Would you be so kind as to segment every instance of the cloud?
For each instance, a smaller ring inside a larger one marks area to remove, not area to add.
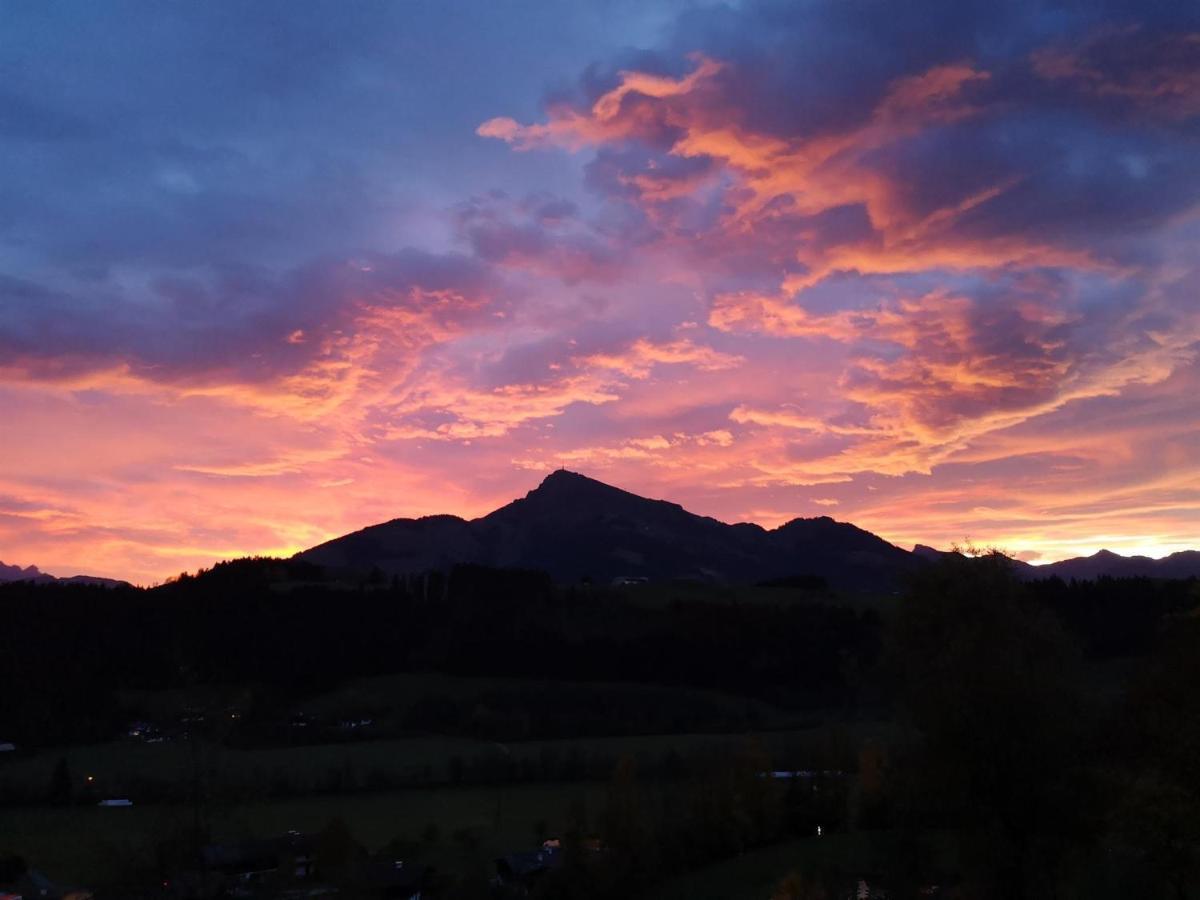
[[[414,348],[481,316],[484,307],[503,303],[499,288],[471,258],[407,250],[392,254],[368,254],[358,258],[310,262],[278,276],[250,267],[221,267],[203,277],[160,277],[144,288],[88,295],[59,290],[22,279],[0,276],[0,363],[16,377],[53,381],[116,367],[136,378],[198,390],[227,381],[242,385],[308,377],[321,368],[329,371],[363,328],[380,327],[399,337],[398,324],[407,329],[402,342]]]
[[[1200,115],[1200,31],[1181,33],[1155,33],[1137,25],[1104,28],[1081,41],[1042,48],[1033,54],[1033,70],[1046,81],[1065,85],[1082,97],[1114,104],[1127,114],[1159,116],[1171,119],[1188,119]]]
[[[610,381],[584,373],[547,383],[506,385],[488,390],[453,384],[423,387],[391,407],[390,414],[406,422],[384,431],[384,439],[440,439],[469,440],[500,437],[529,422],[557,417],[574,404],[606,404],[620,399]],[[435,425],[411,424],[424,418],[443,419]]]
[[[456,226],[478,259],[515,270],[559,278],[571,285],[584,281],[611,281],[621,275],[625,267],[618,236],[583,218],[570,201],[545,195],[532,195],[517,203],[500,193],[461,203],[456,211]]]
[[[634,379],[646,379],[657,365],[690,365],[701,371],[718,371],[736,368],[743,360],[738,356],[721,352],[711,347],[698,344],[687,338],[657,343],[645,338],[639,338],[623,351],[615,353],[599,353],[586,357],[579,361],[581,365],[614,370]]]
[[[575,150],[597,143],[636,137],[652,142],[660,140],[672,130],[674,123],[670,115],[671,107],[645,102],[651,100],[688,98],[722,69],[720,63],[700,57],[691,73],[677,79],[646,72],[626,71],[620,73],[618,85],[598,96],[586,111],[579,111],[567,102],[550,105],[548,122],[541,124],[521,125],[509,117],[497,117],[482,123],[476,131],[482,137],[500,139],[522,150],[548,146],[560,146]]]
[[[1198,200],[1195,174],[1176,167],[1188,133],[1131,136],[1115,146],[1107,116],[1069,119],[1025,88],[1030,78],[1081,82],[1087,90],[1152,105],[1189,95],[1192,38],[1123,28],[1064,51],[1060,42],[1023,35],[1024,49],[1002,60],[976,46],[953,57],[954,45],[912,67],[872,72],[855,110],[807,121],[765,121],[759,100],[780,86],[740,48],[725,58],[711,47],[691,56],[690,68],[675,77],[626,68],[584,102],[557,101],[547,106],[545,122],[480,130],[524,150],[593,147],[609,173],[593,185],[641,208],[661,230],[664,243],[686,238],[734,267],[696,257],[694,264],[713,273],[709,285],[757,279],[776,265],[786,270],[774,288],[742,287],[712,290],[708,324],[727,333],[837,342],[847,348],[838,388],[848,414],[865,424],[845,427],[800,414],[736,407],[734,422],[857,438],[827,460],[805,462],[807,473],[928,471],[983,435],[1046,415],[1083,398],[1119,393],[1131,385],[1159,381],[1194,357],[1197,326],[1190,308],[1165,309],[1158,298],[1162,251],[1183,241],[1174,223]],[[706,222],[680,208],[677,201],[716,190],[722,201]],[[956,285],[909,295],[868,281],[882,276]],[[811,309],[809,295],[839,278],[846,284],[839,309]],[[704,164],[678,179],[658,177],[664,159]],[[1127,239],[1131,216],[1142,234],[1158,233],[1156,245]],[[1093,199],[1129,191],[1130,202],[1100,206]],[[969,163],[947,155],[944,148],[974,150]],[[1018,109],[1038,127],[1022,127],[1014,117]],[[1114,163],[1096,157],[1113,145]],[[1046,134],[1059,141],[1046,152]]]

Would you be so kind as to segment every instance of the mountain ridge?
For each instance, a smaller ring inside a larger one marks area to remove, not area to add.
[[[770,530],[752,522],[728,523],[689,511],[676,502],[645,497],[562,468],[547,475],[538,486],[491,512],[469,520],[451,513],[392,519],[345,534],[297,553],[293,558],[335,569],[413,574],[466,564],[544,570],[559,582],[678,579],[731,583],[763,582],[817,576],[837,589],[893,591],[902,586],[906,574],[956,551],[945,551],[919,544],[907,551],[858,526],[826,516],[796,517]],[[1091,580],[1104,577],[1200,578],[1200,550],[1182,550],[1159,559],[1143,556],[1125,557],[1105,549],[1094,554],[1040,565],[1014,560],[1015,572],[1023,579]],[[82,575],[58,578],[35,567],[0,564],[0,582],[27,581],[45,584],[124,585],[122,580]]]
[[[1175,578],[1200,577],[1200,550],[1189,550],[1177,551],[1158,559],[1141,555],[1123,556],[1107,549],[1102,549],[1089,556],[1076,557],[1036,566],[1026,564],[1023,570],[1025,577],[1040,578],[1055,575],[1066,580],[1090,580],[1099,577],[1142,577]]]
[[[898,575],[912,567],[911,554],[868,532],[826,516],[794,519],[770,531],[754,523],[728,523],[692,513],[673,501],[646,498],[565,469],[548,474],[536,488],[486,515],[468,520],[453,515],[391,520],[324,543],[298,554],[299,558],[322,565],[353,568],[376,567],[388,574],[405,574],[460,563],[542,569],[560,582],[609,581],[625,578],[654,580],[687,579],[720,582],[749,582],[802,574],[824,576],[833,587],[874,590],[892,585]]]
[[[950,552],[919,545],[907,551],[862,528],[827,516],[798,517],[772,529],[748,522],[729,523],[690,512],[675,502],[644,497],[563,468],[547,475],[536,488],[485,515],[470,519],[447,514],[389,520],[323,543],[297,554],[298,559],[339,568],[377,568],[387,574],[407,574],[465,564],[542,569],[560,582],[607,581],[626,578],[654,580],[684,579],[737,583],[816,575],[840,589],[896,589],[907,573]],[[1096,555],[1039,566],[1013,561],[1022,578],[1095,578],[1104,575],[1167,577],[1200,576],[1200,551],[1185,551],[1160,560],[1101,552]]]
[[[94,585],[112,587],[124,585],[128,583],[119,579],[104,578],[99,576],[79,575],[63,577],[57,577],[42,571],[35,565],[30,565],[23,568],[18,565],[7,565],[0,560],[0,584],[12,582],[31,582],[41,584],[67,584]]]

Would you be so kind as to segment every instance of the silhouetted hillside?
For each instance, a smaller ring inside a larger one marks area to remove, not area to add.
[[[57,583],[64,584],[75,584],[108,587],[114,587],[126,584],[126,582],[115,579],[84,575],[78,575],[60,578],[41,571],[37,566],[31,565],[23,568],[16,565],[7,565],[0,561],[0,583],[11,582],[29,582],[41,584]]]
[[[0,561],[0,582],[26,581],[33,582],[46,582],[53,581],[54,577],[40,571],[37,566],[22,567],[17,565],[7,565]]]
[[[1059,578],[1065,581],[1093,581],[1103,578],[1120,578],[1181,579],[1200,578],[1200,551],[1191,550],[1177,552],[1160,559],[1143,556],[1125,557],[1108,550],[1101,550],[1091,556],[1074,558],[1041,565],[1033,565],[1015,558],[1010,561],[1016,575],[1024,580],[1031,581]],[[917,544],[911,554],[924,561],[933,562],[947,556],[962,556],[956,551],[941,551],[925,545]]]
[[[325,566],[381,570],[388,574],[407,574],[464,563],[542,570],[564,584],[589,579],[603,584],[622,577],[654,580],[685,579],[740,584],[799,575],[823,576],[831,586],[844,589],[893,589],[918,562],[911,554],[862,529],[824,517],[794,520],[771,531],[754,524],[729,524],[691,513],[674,503],[644,498],[564,469],[547,476],[535,491],[483,517],[469,521],[451,516],[398,519],[339,538],[299,554],[302,559]]]
[[[1161,559],[1139,556],[1125,557],[1107,550],[1102,550],[1090,556],[1074,558],[1041,566],[1029,566],[1024,573],[1027,578],[1042,578],[1057,576],[1065,580],[1092,580],[1102,577],[1125,578],[1144,577],[1170,579],[1180,579],[1200,576],[1200,551],[1192,550],[1177,552]]]

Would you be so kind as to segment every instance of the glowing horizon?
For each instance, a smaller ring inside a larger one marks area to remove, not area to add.
[[[0,65],[11,75],[0,109],[0,413],[0,560],[63,575],[86,573],[149,583],[238,555],[286,555],[375,522],[434,513],[480,516],[529,490],[559,466],[720,519],[774,526],[798,516],[832,515],[904,547],[974,541],[1041,563],[1107,550],[1156,557],[1200,546],[1200,8],[1145,10],[1131,0],[1091,11],[1061,4],[928,3],[903,21],[869,5],[615,1],[593,7],[520,1],[512,6],[435,4],[264,4],[255,12],[136,4],[122,17],[85,3],[14,11]]]
[[[967,545],[989,549],[995,548],[1035,565],[1042,565],[1071,558],[1089,556],[1101,550],[1108,550],[1126,556],[1141,556],[1160,559],[1178,551],[1196,549],[1195,543],[1184,540],[1161,546],[1150,543],[1141,535],[1102,535],[1079,541],[1047,540],[1039,535],[1017,534],[1007,539],[979,541],[970,534],[952,535],[943,529],[912,535],[887,535],[883,527],[876,528],[865,524],[863,520],[851,522],[907,550],[921,544],[944,550]],[[98,565],[76,570],[68,563],[64,566],[38,566],[41,571],[60,576],[83,574],[124,579],[143,586],[157,584],[183,572],[193,573],[221,561],[249,556],[267,556],[286,558],[311,547],[353,531],[406,515],[399,515],[349,524],[324,532],[303,524],[295,531],[305,536],[295,543],[260,547],[249,553],[234,547],[156,547],[156,552],[170,554],[170,559],[189,560],[189,564],[165,574],[134,580],[116,569],[105,571]],[[751,522],[768,529],[776,528],[797,517],[769,511],[752,512],[739,518],[712,516],[728,523]],[[526,492],[522,491],[507,500],[497,500],[492,506],[468,507],[461,510],[429,510],[412,515],[453,514],[465,519],[479,518]],[[827,516],[839,521],[846,521],[819,500],[806,517]],[[1028,552],[1031,547],[1054,548],[1045,555]],[[652,496],[649,498],[677,502],[668,496]],[[705,515],[710,514],[689,507],[689,512]],[[536,479],[527,486],[531,491],[537,484]],[[11,565],[17,562],[0,560]]]

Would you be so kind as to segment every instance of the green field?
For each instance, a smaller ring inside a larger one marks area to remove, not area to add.
[[[655,892],[656,900],[769,900],[775,887],[791,872],[807,873],[816,866],[833,865],[842,870],[852,871],[868,857],[869,839],[860,834],[838,834],[819,838],[805,838],[747,852],[733,859],[722,861],[668,881]]]
[[[792,873],[810,879],[832,874],[843,886],[850,887],[860,878],[869,879],[895,865],[902,855],[914,853],[912,845],[902,844],[895,832],[859,832],[838,833],[793,840],[749,851],[734,858],[721,861],[670,880],[654,892],[655,900],[768,900],[783,879]],[[920,852],[943,871],[954,870],[955,855],[948,835],[925,831],[921,836]]]
[[[198,770],[210,788],[244,798],[264,799],[271,795],[368,788],[379,773],[406,784],[441,784],[457,780],[495,780],[470,776],[481,767],[514,764],[535,774],[573,758],[587,779],[606,779],[618,759],[629,755],[642,767],[664,766],[672,756],[689,756],[736,748],[750,740],[759,741],[772,759],[805,766],[828,766],[834,757],[852,758],[855,746],[881,726],[862,725],[732,734],[676,734],[504,743],[466,739],[433,737],[248,749],[227,748],[215,744],[114,742],[55,750],[9,761],[0,766],[0,786],[35,792],[49,782],[58,759],[66,759],[77,791],[86,786],[91,799],[129,795],[135,802],[146,785],[189,785]],[[272,790],[275,784],[286,784],[286,790]]]
[[[423,844],[422,856],[444,866],[478,865],[500,854],[537,846],[539,835],[559,834],[574,811],[594,815],[604,801],[604,784],[556,784],[465,788],[414,789],[374,794],[326,796],[222,806],[209,809],[208,818],[214,840],[281,834],[289,830],[316,832],[336,817],[345,821],[356,839],[373,852],[394,839]],[[93,885],[119,880],[131,863],[151,866],[155,843],[181,831],[191,822],[192,811],[187,805],[121,807],[32,808],[0,810],[0,848],[23,855],[58,880]],[[436,830],[436,839],[429,843],[430,825]]]
[[[771,728],[795,718],[763,702],[725,692],[683,686],[608,682],[567,682],[517,678],[456,676],[431,673],[404,673],[347,680],[344,684],[302,699],[294,698],[284,701],[276,713],[300,712],[334,721],[344,717],[372,716],[380,726],[402,727],[403,715],[419,704],[443,702],[487,705],[515,701],[528,702],[551,691],[577,700],[627,708],[632,704],[645,704],[669,710],[691,710],[736,721],[751,713]],[[176,721],[188,709],[244,709],[255,692],[243,686],[199,686],[186,690],[122,691],[119,698],[131,717],[160,722]]]
[[[78,747],[7,761],[0,768],[0,783],[47,785],[58,759],[66,758],[76,790],[97,797],[130,796],[135,802],[131,808],[99,808],[90,802],[68,807],[16,807],[0,810],[0,852],[19,852],[59,880],[92,885],[112,883],[135,867],[152,867],[155,844],[181,832],[193,821],[193,805],[187,801],[196,751],[207,799],[203,812],[215,839],[319,830],[336,816],[346,821],[356,839],[373,851],[395,838],[420,843],[421,856],[451,871],[478,869],[498,854],[535,846],[540,836],[560,834],[572,815],[592,824],[603,805],[614,762],[624,756],[638,760],[638,768],[660,766],[674,753],[684,757],[732,751],[756,740],[773,759],[825,760],[856,746],[870,727],[820,728],[752,734],[658,735],[502,744],[462,739],[424,738],[244,750],[179,743],[146,744],[128,741]],[[588,761],[590,770],[586,781],[488,785],[442,784],[383,791],[316,792],[329,770],[355,773],[356,779],[379,767],[402,773],[431,771],[442,780],[450,774],[450,759],[537,760],[573,755]],[[135,788],[149,778],[173,783],[184,802],[143,803]],[[269,782],[278,773],[285,773],[290,784],[315,791],[305,796],[268,797]]]
[[[215,840],[321,830],[334,816],[344,820],[357,840],[374,852],[395,838],[418,845],[421,858],[453,872],[485,865],[497,855],[536,846],[542,835],[559,835],[580,812],[592,823],[604,805],[607,788],[604,784],[580,783],[476,788],[416,789],[369,795],[330,796],[247,804],[211,812],[210,822]],[[151,865],[153,844],[187,826],[193,814],[187,806],[137,806],[130,808],[38,808],[0,811],[0,841],[8,851],[20,853],[62,881],[95,885],[120,879],[130,862]],[[669,881],[654,896],[668,900],[767,900],[773,887],[790,871],[808,871],[815,865],[832,864],[849,871],[869,857],[865,835],[841,834],[793,841],[752,851]],[[432,843],[424,839],[434,825],[438,836]]]

